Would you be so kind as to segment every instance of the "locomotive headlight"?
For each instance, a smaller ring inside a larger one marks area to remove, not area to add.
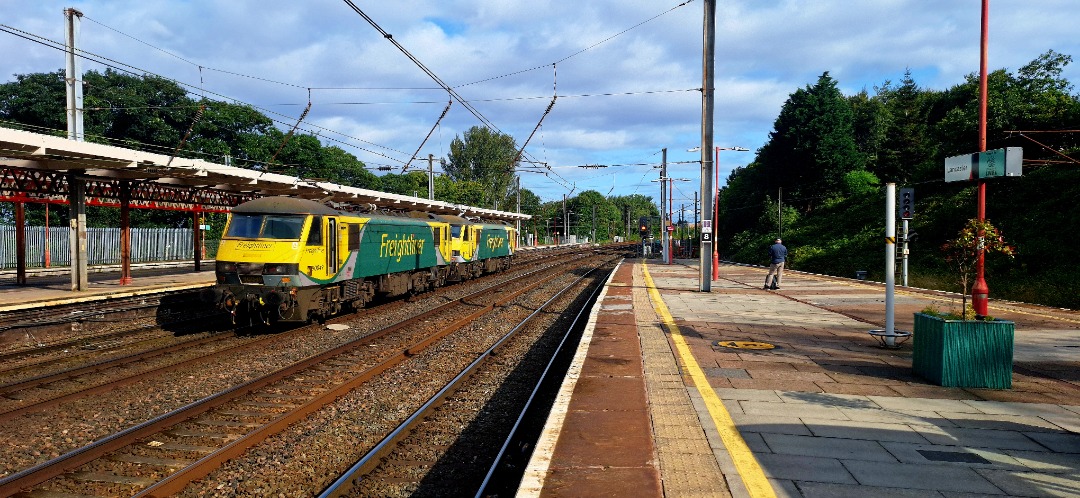
[[[216,273],[234,273],[237,271],[236,262],[218,261],[216,263]]]
[[[292,263],[266,263],[263,269],[263,275],[295,275],[298,271],[298,264]]]

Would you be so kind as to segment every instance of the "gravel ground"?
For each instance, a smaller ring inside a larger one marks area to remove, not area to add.
[[[484,319],[466,332],[420,354],[286,431],[271,438],[188,488],[182,496],[312,496],[327,486],[402,421],[432,396],[513,325],[549,298],[551,288],[560,287],[577,277],[568,276],[546,286],[549,291],[536,293]],[[458,442],[462,431],[470,427],[483,406],[500,387],[502,380],[523,356],[538,334],[520,340],[516,350],[507,350],[499,359],[503,369],[469,384],[470,396],[454,395],[444,411],[455,417],[450,429],[422,436],[410,446],[416,453],[400,456],[407,460],[433,463]],[[362,496],[406,496],[418,490],[417,482],[396,483],[379,478],[376,487],[359,491]],[[545,330],[560,317],[559,313],[544,313],[538,329]],[[481,446],[498,446],[502,440],[480,442]],[[458,495],[439,492],[440,486],[436,485],[431,495]],[[570,307],[568,300],[559,308],[560,312]],[[455,404],[462,397],[470,400],[464,404]],[[409,478],[419,482],[424,476],[414,476]]]
[[[320,326],[304,327],[288,333],[283,333],[258,347],[235,352],[182,372],[176,371],[86,399],[69,403],[46,412],[26,415],[0,424],[0,476],[5,476],[53,458],[103,437],[256,377],[260,376],[369,333],[409,314],[421,313],[426,310],[490,284],[495,279],[504,279],[518,272],[512,271],[502,275],[449,287],[411,301],[397,301],[332,320],[337,323],[347,323],[352,327],[345,331],[332,331]],[[388,420],[394,419],[389,410],[372,401],[353,409],[387,414]],[[378,394],[391,386],[372,387],[370,399],[379,400]]]

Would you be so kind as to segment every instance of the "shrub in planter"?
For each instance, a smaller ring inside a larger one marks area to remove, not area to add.
[[[1001,389],[1011,388],[1013,350],[1015,327],[1014,322],[978,316],[967,306],[968,281],[980,251],[1013,257],[1014,249],[1006,244],[1000,232],[988,221],[971,219],[956,237],[941,247],[947,258],[958,269],[964,297],[960,312],[949,315],[942,315],[931,308],[915,314],[913,333],[913,367],[914,373],[936,384],[944,386],[996,388]]]

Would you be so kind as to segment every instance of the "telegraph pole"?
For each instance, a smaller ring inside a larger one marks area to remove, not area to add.
[[[519,215],[521,212],[521,198],[520,175],[515,176],[516,188],[516,211]],[[515,228],[519,241],[522,240],[521,225],[521,221],[520,217],[515,220]]]
[[[592,207],[592,243],[596,244],[596,206],[595,203]]]
[[[428,201],[435,201],[435,154],[428,153]]]

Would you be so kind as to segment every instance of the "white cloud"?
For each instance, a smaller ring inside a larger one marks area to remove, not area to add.
[[[501,0],[402,0],[358,6],[443,80],[457,88],[484,116],[522,143],[537,124],[557,84],[559,99],[528,148],[530,156],[554,165],[657,163],[659,149],[667,146],[673,161],[697,159],[684,150],[699,141],[701,87],[702,2],[627,0],[508,2]],[[3,24],[62,42],[64,7],[75,6],[85,14],[80,42],[85,50],[282,114],[274,118],[290,123],[302,112],[311,87],[312,111],[306,121],[341,133],[336,144],[374,165],[395,162],[367,151],[374,150],[404,162],[432,127],[449,96],[343,1],[317,0],[301,3],[278,0],[151,2],[132,0],[35,1],[0,0]],[[900,0],[735,0],[718,2],[716,68],[716,145],[759,148],[787,96],[828,70],[847,94],[899,80],[909,67],[921,87],[946,89],[978,70],[980,5],[978,1]],[[990,67],[1014,70],[1050,49],[1080,58],[1080,43],[1074,33],[1080,14],[1071,0],[994,0],[991,10]],[[64,64],[61,52],[0,32],[0,75],[60,70]],[[655,172],[647,165],[608,170],[556,169],[561,176],[617,194],[643,189]],[[480,121],[456,102],[422,153],[444,154],[450,140]],[[560,198],[566,189],[541,175],[524,175],[523,184],[547,199]],[[752,153],[724,154],[723,167],[741,166],[752,160]],[[1072,66],[1065,77],[1080,80],[1080,66]],[[608,40],[604,40],[662,13],[658,17]],[[86,64],[85,69],[102,70],[102,65]]]

